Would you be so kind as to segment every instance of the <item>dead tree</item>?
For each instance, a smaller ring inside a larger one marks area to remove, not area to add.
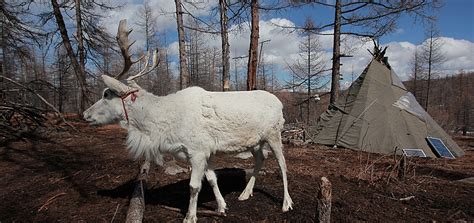
[[[227,8],[227,4],[225,0],[219,0],[220,12],[220,20],[221,32],[222,54],[222,73],[223,71],[222,78],[222,90],[225,91],[229,91],[230,87],[229,85],[230,73],[230,61],[229,63],[230,57],[229,45],[228,34],[228,25]]]
[[[88,104],[89,98],[87,82],[86,61],[88,59],[94,62],[92,64],[97,64],[96,60],[103,51],[102,47],[107,45],[106,43],[111,42],[111,38],[102,26],[101,28],[96,21],[103,17],[97,13],[98,7],[101,11],[114,9],[94,0],[87,1],[75,0],[71,7],[67,3],[62,1],[60,5],[57,0],[51,0],[52,9],[52,13],[42,13],[41,15],[43,23],[47,23],[51,18],[55,18],[55,22],[60,34],[64,46],[73,68],[79,87],[79,91],[81,92],[79,100],[79,112],[84,111]],[[77,51],[74,50],[71,38],[69,35],[62,12],[62,10],[67,11],[74,8],[75,18],[76,32],[73,38],[77,39]]]
[[[180,67],[180,74],[179,76],[180,84],[179,88],[182,89],[186,88],[189,84],[189,79],[188,81],[189,76],[188,71],[186,55],[185,38],[184,28],[183,17],[182,5],[181,0],[175,0],[176,12],[177,25],[178,33],[179,53]]]
[[[140,27],[141,31],[145,36],[145,50],[148,51],[155,45],[153,42],[155,34],[156,34],[156,16],[153,15],[153,10],[150,6],[148,1],[144,1],[143,5],[139,10],[137,14],[138,20],[135,24]]]
[[[247,74],[247,91],[256,90],[256,76],[258,60],[258,52],[259,30],[259,8],[258,10],[259,5],[258,0],[251,0],[251,31],[249,51],[248,67]]]
[[[294,106],[300,106],[305,103],[307,104],[305,122],[308,126],[310,122],[311,106],[315,98],[313,96],[314,91],[322,88],[328,84],[322,82],[323,77],[323,72],[325,72],[325,61],[322,60],[323,52],[319,40],[315,34],[309,30],[313,28],[314,24],[311,19],[307,19],[306,24],[307,30],[302,32],[305,38],[299,43],[299,58],[292,64],[287,66],[289,69],[292,76],[292,82],[287,85],[288,89],[293,89],[301,87],[305,87],[306,89],[307,95]]]
[[[80,63],[77,59],[72,46],[64,20],[62,14],[60,10],[60,6],[56,0],[51,0],[52,5],[53,7],[53,11],[56,21],[58,27],[63,41],[63,45],[65,46],[66,51],[74,69],[76,77],[78,81],[80,90],[81,91],[80,98],[80,112],[84,111],[87,105],[86,105],[85,101],[87,97],[87,88],[86,77],[84,67],[82,67]],[[77,30],[80,31],[80,29]]]
[[[425,99],[425,110],[428,111],[429,109],[429,99],[431,87],[431,80],[435,72],[434,72],[441,63],[444,62],[445,58],[441,49],[443,43],[439,37],[439,33],[436,28],[434,23],[430,23],[430,26],[428,27],[427,34],[428,39],[423,43],[422,48],[422,56],[423,62],[427,67],[427,87]]]
[[[409,1],[346,1],[336,0],[334,4],[323,1],[315,1],[314,3],[334,11],[334,22],[315,27],[314,31],[321,35],[333,35],[333,56],[331,92],[330,104],[335,103],[339,95],[340,86],[339,82],[340,78],[340,59],[345,56],[340,49],[341,35],[349,35],[364,38],[364,37],[377,38],[390,32],[396,31],[396,24],[402,13],[406,13],[415,17],[420,17],[423,19],[432,20],[434,16],[430,16],[427,9],[441,7],[438,1],[421,0]],[[355,27],[357,31],[348,31],[342,28],[350,26]],[[330,34],[322,32],[332,27],[333,33]],[[296,27],[300,29],[304,29],[304,27]],[[296,28],[294,27],[286,27],[289,28]]]

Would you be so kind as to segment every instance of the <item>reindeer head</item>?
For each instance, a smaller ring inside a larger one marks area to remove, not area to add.
[[[153,63],[150,67],[148,64],[150,57],[150,51],[146,55],[135,61],[132,61],[128,50],[133,43],[129,44],[128,37],[132,30],[126,30],[126,20],[121,20],[119,26],[117,36],[117,40],[119,44],[124,61],[124,67],[121,73],[120,73],[113,78],[106,75],[101,76],[107,88],[103,90],[102,98],[84,112],[83,115],[84,119],[92,124],[100,125],[105,124],[116,123],[127,118],[125,107],[123,100],[125,100],[127,96],[139,90],[139,87],[133,80],[146,74],[156,68],[159,62],[158,59],[158,53],[156,49],[153,53]],[[132,65],[143,60],[144,62],[143,70],[134,75],[126,78],[127,85],[118,80],[125,74],[126,74]]]

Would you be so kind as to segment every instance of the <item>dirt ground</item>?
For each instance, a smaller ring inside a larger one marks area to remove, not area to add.
[[[406,181],[398,181],[395,165],[400,157],[376,155],[344,149],[334,149],[313,145],[298,147],[285,144],[285,154],[287,162],[290,193],[295,203],[291,212],[281,213],[283,190],[278,167],[271,153],[266,162],[263,173],[257,180],[254,196],[246,201],[238,201],[238,197],[246,182],[244,169],[252,168],[254,159],[242,160],[229,155],[217,156],[218,184],[228,205],[227,217],[206,216],[198,215],[199,222],[313,222],[317,206],[316,197],[321,176],[325,176],[332,182],[332,220],[338,222],[369,221],[435,221],[474,220],[474,183],[464,179],[474,177],[474,138],[455,138],[467,153],[464,157],[454,160],[423,158],[409,158]],[[91,127],[84,123],[75,122],[79,132],[67,131],[49,131],[23,141],[11,142],[0,147],[0,222],[112,222],[123,222],[127,211],[129,199],[134,187],[134,180],[138,172],[139,162],[131,160],[124,146],[126,133],[117,126]],[[188,189],[189,173],[182,173],[175,176],[167,176],[163,170],[155,166],[151,169],[146,197],[145,222],[181,222],[187,207],[189,195]],[[199,198],[199,210],[215,210],[216,204],[211,188],[205,182]],[[165,207],[175,207],[183,211],[171,211]]]

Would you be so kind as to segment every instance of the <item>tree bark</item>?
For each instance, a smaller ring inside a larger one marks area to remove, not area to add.
[[[318,203],[317,211],[316,218],[317,216],[316,222],[325,223],[329,223],[330,221],[331,209],[331,198],[332,200],[331,184],[329,180],[325,177],[322,177],[321,180],[320,188],[317,199]]]
[[[432,62],[433,46],[433,32],[434,31],[430,30],[429,50],[428,67],[428,72],[427,89],[425,105],[425,109],[427,113],[428,112],[430,88],[431,79],[431,75],[433,60]]]
[[[76,36],[78,43],[79,66],[79,71],[81,75],[81,83],[82,81],[86,87],[86,80],[85,75],[86,77],[85,64],[85,51],[84,46],[83,31],[81,14],[81,0],[75,0],[76,22]],[[80,92],[82,93],[82,97],[80,99],[80,104],[81,112],[85,111],[87,104],[87,97],[86,92]]]
[[[310,108],[311,102],[310,98],[311,100],[311,35],[312,34],[308,33],[308,39],[307,58],[308,62],[307,67],[307,73],[308,80],[307,87],[307,110],[306,125],[309,126],[310,120],[310,113],[311,109]]]
[[[81,92],[80,99],[79,97],[80,105],[80,112],[82,113],[86,108],[85,101],[87,97],[87,85],[84,71],[81,66],[76,57],[68,35],[65,23],[63,17],[61,13],[59,4],[58,4],[57,0],[51,0],[53,8],[53,12],[63,41],[63,44],[70,59],[75,72],[76,77],[78,81]]]
[[[415,56],[414,60],[415,58],[414,67],[414,77],[413,92],[415,99],[417,96],[417,86],[418,72],[420,64],[419,63],[420,61],[418,59],[417,49],[415,49]]]
[[[336,0],[335,8],[334,35],[333,45],[332,72],[332,78],[330,96],[330,104],[334,104],[337,100],[339,96],[339,91],[340,85],[339,81],[340,77],[340,43],[341,21],[341,2],[340,0]]]
[[[230,65],[229,61],[230,59],[229,44],[228,37],[228,28],[227,5],[225,0],[219,0],[220,10],[220,21],[221,31],[222,53],[222,59],[223,71],[222,82],[223,80],[222,86],[222,90],[225,91],[229,91],[230,88],[229,84],[230,74]]]
[[[247,73],[247,91],[255,90],[256,88],[255,83],[256,85],[256,72],[258,60],[258,50],[259,28],[259,17],[258,4],[258,0],[251,0],[251,13],[252,17],[251,24],[251,36],[249,50],[248,68]]]
[[[188,87],[189,83],[188,77],[189,79],[188,71],[186,55],[185,46],[185,40],[184,25],[182,15],[183,14],[181,4],[181,0],[175,0],[176,9],[177,23],[178,34],[179,48],[180,70],[180,89],[182,89]]]

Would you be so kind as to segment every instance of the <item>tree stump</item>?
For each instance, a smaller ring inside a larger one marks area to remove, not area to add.
[[[403,155],[399,163],[398,173],[398,177],[400,181],[404,181],[405,180],[406,172],[406,168],[407,164],[406,155]]]
[[[331,207],[332,191],[330,182],[326,177],[322,177],[321,180],[320,189],[317,198],[318,204],[316,216],[316,222],[325,223],[330,223]]]
[[[145,196],[146,184],[148,179],[148,175],[150,167],[150,161],[145,161],[141,167],[140,172],[137,178],[136,185],[133,192],[129,207],[127,212],[126,223],[141,223],[143,218],[145,207]]]

